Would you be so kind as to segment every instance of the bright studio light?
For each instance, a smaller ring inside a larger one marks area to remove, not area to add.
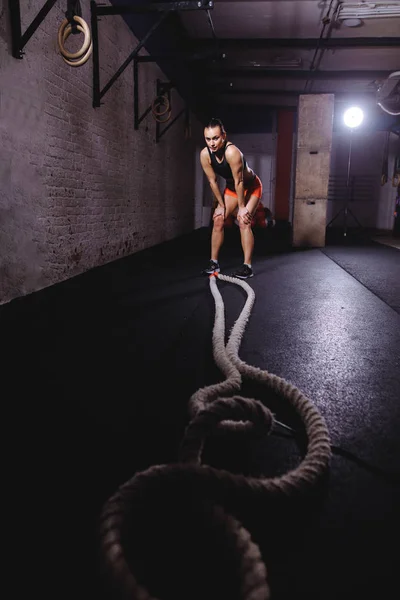
[[[344,116],[344,121],[345,125],[351,128],[357,127],[362,123],[364,116],[362,109],[358,107],[351,107],[345,111]]]

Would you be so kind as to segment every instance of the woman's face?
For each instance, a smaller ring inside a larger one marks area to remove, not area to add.
[[[205,128],[204,133],[206,143],[211,152],[216,152],[222,148],[224,144],[226,137],[226,133],[222,133],[219,125],[215,127]]]

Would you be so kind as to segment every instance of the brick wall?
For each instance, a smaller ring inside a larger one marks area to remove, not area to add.
[[[25,47],[24,59],[18,60],[11,56],[11,35],[8,10],[4,2],[0,25],[0,304],[50,285],[97,266],[189,232],[194,228],[195,131],[198,124],[192,120],[192,139],[185,139],[183,116],[155,144],[155,121],[150,113],[135,132],[133,125],[133,64],[128,67],[103,98],[101,108],[92,109],[92,59],[78,69],[63,63],[57,47],[57,31],[66,11],[66,2],[59,0]],[[100,79],[102,89],[138,43],[120,16],[107,16],[99,21]],[[168,80],[155,64],[139,64],[140,115],[155,98],[156,79]],[[43,0],[21,2],[22,32],[26,29],[43,5]],[[173,117],[184,104],[173,89],[172,94]],[[90,26],[90,8],[88,3],[81,3],[85,20]]]

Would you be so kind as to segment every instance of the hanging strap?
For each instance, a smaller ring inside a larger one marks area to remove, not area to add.
[[[67,0],[67,9],[65,15],[68,21],[71,26],[71,34],[77,34],[79,33],[77,21],[73,18],[76,16],[82,17],[82,11],[81,9],[80,0]]]

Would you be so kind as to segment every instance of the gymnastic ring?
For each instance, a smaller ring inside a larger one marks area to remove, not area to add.
[[[62,53],[61,55],[64,61],[71,66],[75,67],[80,66],[86,62],[91,55],[93,46],[92,41],[90,41],[90,45],[85,55],[84,55],[78,60],[68,60]],[[70,25],[65,28],[63,35],[63,43],[68,38],[72,31],[73,30]],[[83,31],[83,28],[79,25],[77,25],[78,30]]]
[[[58,35],[58,43],[61,53],[65,58],[70,59],[75,59],[79,58],[85,54],[88,50],[91,43],[91,36],[89,28],[84,20],[80,17],[75,15],[73,18],[78,24],[78,30],[84,33],[85,38],[82,46],[80,50],[74,53],[69,52],[64,48],[64,44],[66,40],[69,36],[72,31],[72,27],[68,19],[64,19],[59,28]],[[64,34],[68,31],[67,35]]]
[[[169,110],[167,114],[161,118],[160,118],[154,114],[153,115],[154,119],[159,123],[162,124],[167,122],[170,120],[172,112],[172,110]]]
[[[162,116],[172,109],[170,109],[170,103],[168,99],[165,95],[161,95],[156,97],[152,104],[152,111],[155,116],[158,117]],[[164,111],[158,111],[158,112],[155,110],[156,102],[158,106],[164,104],[165,106],[166,107]],[[162,98],[163,102],[159,102]]]
[[[71,66],[79,66],[83,64],[87,61],[90,56],[92,52],[93,46],[92,39],[90,45],[86,53],[78,60],[68,60],[62,53],[61,55],[64,61]],[[65,30],[63,36],[63,43],[67,39],[72,32],[71,26],[67,26]],[[83,28],[79,25],[77,25],[78,30],[83,31]]]
[[[69,65],[74,67],[78,67],[86,63],[90,56],[92,52],[93,47],[92,43],[91,43],[87,53],[81,58],[78,60],[74,61],[66,59],[63,55],[61,55],[65,63]]]
[[[58,33],[58,43],[61,53],[65,58],[70,59],[75,59],[79,58],[85,54],[88,50],[90,46],[91,42],[91,34],[88,26],[84,20],[84,19],[76,15],[73,18],[81,27],[78,26],[78,30],[84,32],[84,41],[81,49],[74,53],[67,51],[64,47],[64,43],[65,41],[72,31],[72,27],[70,22],[66,17],[62,22],[59,28]],[[68,35],[64,35],[67,30],[69,30]]]

